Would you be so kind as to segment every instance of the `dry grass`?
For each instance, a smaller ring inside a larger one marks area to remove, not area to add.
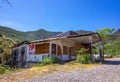
[[[61,71],[65,72],[69,72],[76,69],[87,69],[95,67],[101,65],[99,64],[80,64],[75,62],[71,62],[69,63],[68,63],[64,65],[55,64],[43,66],[42,67],[38,66],[33,67],[28,69],[24,69],[23,71],[23,69],[17,72],[1,76],[0,79],[0,81],[5,82],[6,82],[6,80],[10,82],[14,82],[15,81],[28,79],[35,76],[40,75],[38,76],[43,76],[47,74],[60,72]]]

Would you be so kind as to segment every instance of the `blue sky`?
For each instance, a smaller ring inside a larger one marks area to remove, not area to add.
[[[120,26],[120,0],[10,0],[13,6],[13,8],[6,4],[1,5],[4,7],[0,8],[0,25],[8,26],[17,30],[24,31],[33,31],[39,29],[45,29],[49,31],[62,31],[75,30],[73,31],[80,30],[86,30],[95,31],[98,29],[100,29],[106,27],[114,28],[118,29]]]

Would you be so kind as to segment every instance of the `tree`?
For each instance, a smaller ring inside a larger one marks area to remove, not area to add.
[[[103,46],[107,43],[108,43],[110,39],[113,39],[113,35],[112,35],[115,29],[113,28],[104,28],[100,30],[97,30],[97,31],[100,35],[102,39],[103,50],[103,54],[104,54],[106,49],[104,48],[107,48]]]
[[[14,39],[9,38],[4,35],[1,35],[0,38],[0,48],[2,52],[0,53],[0,57],[2,60],[3,65],[4,64],[10,61],[11,57],[10,58],[12,51],[12,45],[13,47],[16,43],[16,41],[12,40]]]
[[[106,51],[108,51],[106,53],[111,56],[120,56],[120,40],[116,40],[111,43],[109,43],[104,46]]]
[[[100,35],[102,39],[102,42],[105,43],[110,39],[112,38],[112,35],[115,29],[113,28],[104,28],[100,30],[97,30],[97,31]]]

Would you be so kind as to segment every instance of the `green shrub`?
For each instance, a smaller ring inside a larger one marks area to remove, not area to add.
[[[0,67],[0,74],[4,74],[6,70],[1,64]]]
[[[51,58],[50,57],[46,57],[42,60],[42,64],[45,65],[52,64]]]
[[[84,54],[82,55],[77,55],[76,61],[83,64],[87,64],[91,63],[91,57],[93,57],[89,54]]]
[[[56,64],[60,63],[60,59],[58,58],[53,58],[53,62],[52,63]]]
[[[52,57],[45,57],[42,61],[42,65],[48,65],[58,63],[60,63],[60,59]]]

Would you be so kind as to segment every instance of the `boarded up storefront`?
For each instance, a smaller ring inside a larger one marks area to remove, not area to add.
[[[35,47],[35,54],[45,54],[49,53],[49,43],[45,43],[43,44],[36,44]]]
[[[72,59],[75,59],[77,55],[77,51],[78,51],[82,48],[88,49],[89,50],[88,53],[90,53],[90,49],[92,53],[92,43],[93,43],[97,42],[101,40],[99,34],[97,33],[92,33],[80,35],[76,33],[70,32],[67,33],[61,34],[55,38],[51,38],[47,39],[39,40],[28,42],[23,42],[14,47],[13,50],[14,54],[13,52],[13,65],[17,65],[20,63],[14,64],[15,63],[20,61],[16,60],[21,57],[22,57],[21,54],[22,53],[18,53],[18,55],[17,57],[15,52],[17,48],[18,50],[18,52],[21,50],[22,46],[26,47],[25,48],[25,52],[24,56],[25,60],[25,64],[21,67],[24,67],[28,65],[28,63],[35,62],[43,62],[41,61],[45,58],[43,57],[53,56],[51,57],[56,57],[60,58],[61,61],[68,61]],[[89,37],[91,37],[91,40],[89,40]]]

